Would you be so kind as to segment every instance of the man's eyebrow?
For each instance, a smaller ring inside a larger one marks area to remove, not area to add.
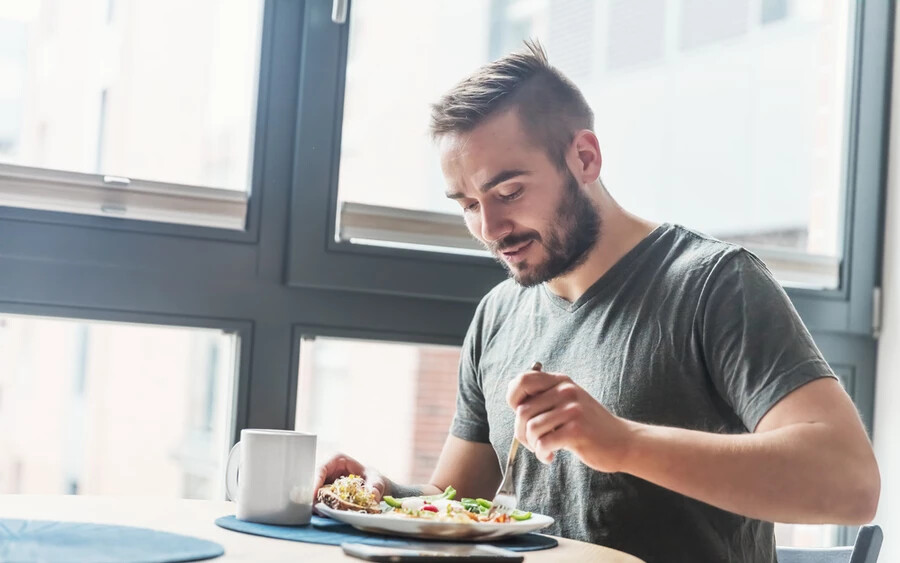
[[[506,170],[500,172],[480,187],[480,191],[483,193],[488,191],[502,183],[522,175],[530,175],[528,171],[516,169]]]

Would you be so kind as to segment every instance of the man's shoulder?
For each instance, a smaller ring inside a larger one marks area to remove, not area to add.
[[[697,273],[708,275],[733,260],[749,257],[750,253],[741,245],[721,240],[701,232],[677,224],[671,226],[668,233],[669,245],[670,268],[677,273]]]
[[[666,280],[669,288],[677,288],[687,294],[692,294],[704,299],[719,289],[725,289],[726,294],[750,288],[750,295],[771,295],[767,289],[776,288],[780,292],[780,285],[766,264],[751,251],[738,244],[723,241],[702,233],[679,226],[673,226],[673,241],[666,258],[667,264],[658,266],[664,270],[657,272],[662,279]]]

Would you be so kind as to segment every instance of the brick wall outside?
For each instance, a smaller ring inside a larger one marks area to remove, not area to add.
[[[423,483],[429,480],[449,431],[449,426],[455,411],[455,401],[457,389],[459,353],[459,348],[436,346],[422,346],[419,350],[419,357],[416,378],[416,388],[413,449],[411,477],[413,483]]]

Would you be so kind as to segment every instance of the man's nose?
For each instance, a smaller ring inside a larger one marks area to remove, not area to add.
[[[512,232],[512,222],[502,211],[491,206],[482,205],[481,230],[482,237],[485,242],[491,243],[500,240]]]

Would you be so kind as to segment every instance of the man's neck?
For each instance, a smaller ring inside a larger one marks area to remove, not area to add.
[[[655,229],[659,225],[634,215],[623,209],[602,187],[595,199],[601,222],[599,239],[590,251],[585,261],[572,272],[546,282],[547,288],[555,294],[570,302],[576,301],[615,264]]]

